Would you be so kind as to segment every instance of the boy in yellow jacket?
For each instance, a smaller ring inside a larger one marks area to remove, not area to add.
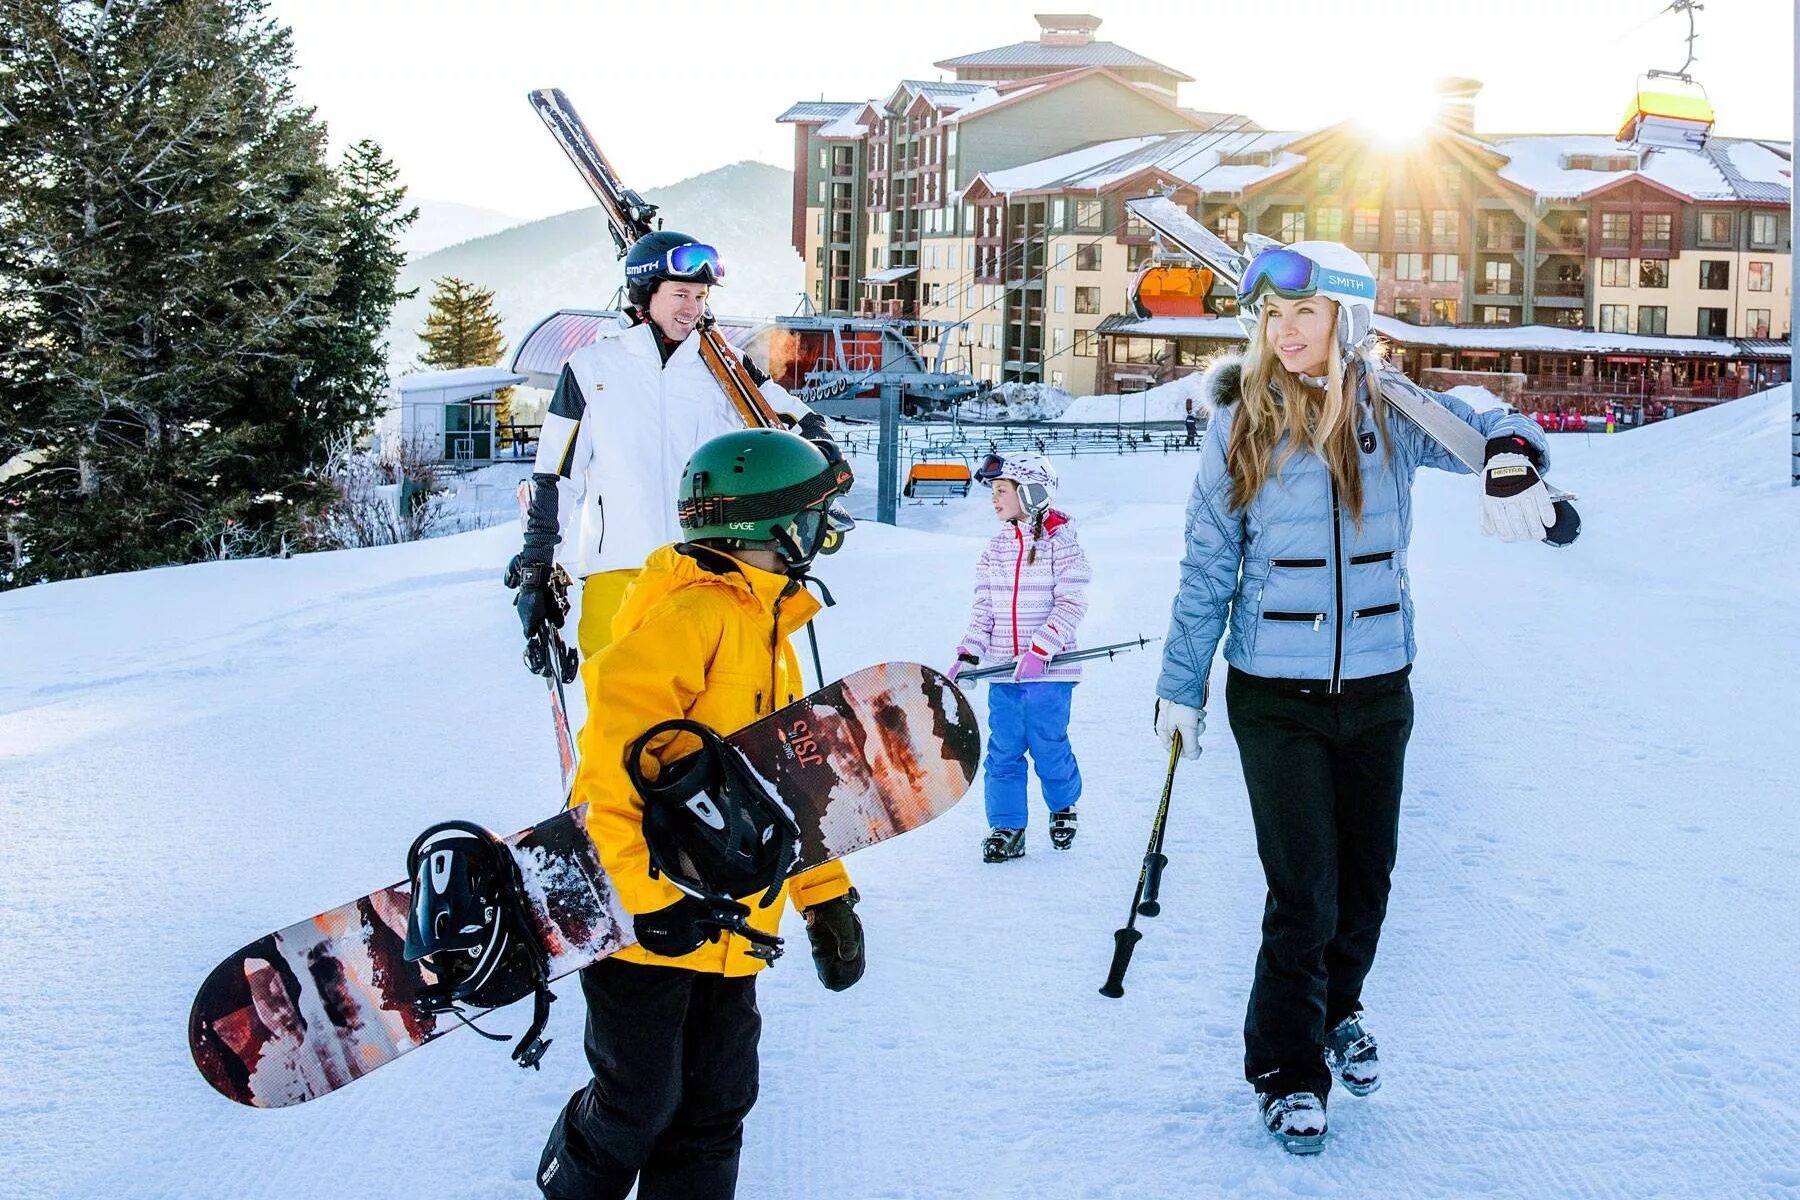
[[[628,750],[646,731],[666,720],[685,719],[728,734],[799,698],[801,675],[789,639],[820,607],[798,580],[822,544],[838,479],[823,453],[795,434],[765,429],[726,433],[700,446],[682,473],[679,513],[685,541],[653,551],[613,620],[612,643],[583,666],[589,711],[571,803],[588,805],[587,826],[622,903],[633,915],[637,943],[581,972],[588,1013],[586,1048],[595,1078],[571,1098],[552,1131],[539,1165],[538,1186],[552,1200],[624,1198],[636,1183],[640,1200],[725,1198],[734,1195],[743,1123],[757,1096],[760,1021],[753,985],[766,960],[754,952],[776,933],[784,904],[724,904],[679,888],[657,869],[644,832],[644,800],[627,767]],[[792,876],[780,889],[805,916],[819,978],[833,991],[849,987],[863,974],[863,940],[848,874],[835,862]],[[638,765],[667,766],[696,749],[691,733],[651,739]]]

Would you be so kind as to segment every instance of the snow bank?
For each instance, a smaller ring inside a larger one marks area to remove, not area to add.
[[[1140,392],[1123,395],[1105,395],[1087,396],[1074,400],[1055,420],[1066,423],[1095,423],[1151,421],[1182,421],[1189,411],[1202,412],[1199,402],[1200,373],[1194,373]]]

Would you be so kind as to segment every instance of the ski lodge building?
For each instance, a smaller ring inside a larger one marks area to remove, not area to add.
[[[1594,409],[1625,396],[1687,408],[1763,388],[1787,378],[1790,298],[1792,143],[1694,136],[1677,145],[1630,122],[1620,135],[1476,135],[1476,80],[1444,80],[1436,125],[1404,150],[1384,146],[1351,122],[1313,131],[1267,131],[1245,116],[1182,107],[1175,91],[1192,77],[1094,35],[1102,21],[1087,14],[1039,14],[1037,39],[940,61],[945,81],[904,80],[875,100],[797,102],[777,119],[794,127],[793,246],[803,257],[811,300],[825,314],[891,317],[928,351],[949,337],[947,365],[988,381],[1043,381],[1077,394],[1137,390],[1185,374],[1218,349],[1241,340],[1230,289],[1216,286],[1200,316],[1138,319],[1132,315],[1131,283],[1156,252],[1149,230],[1123,209],[1125,199],[1164,192],[1235,246],[1251,231],[1292,243],[1311,238],[1343,241],[1363,253],[1377,277],[1381,330],[1407,368],[1508,376],[1506,391],[1520,406]]]

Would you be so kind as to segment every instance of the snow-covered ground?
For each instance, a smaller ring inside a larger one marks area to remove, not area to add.
[[[1261,886],[1240,774],[1221,704],[1199,763],[1181,767],[1170,823],[1163,916],[1148,922],[1122,1001],[1096,995],[1138,871],[1164,761],[1149,732],[1154,652],[1094,667],[1078,693],[1073,737],[1087,780],[1081,841],[1070,854],[1049,853],[1037,817],[1026,860],[984,867],[979,794],[932,826],[856,856],[871,966],[858,988],[836,996],[819,987],[790,914],[791,955],[763,977],[762,1097],[749,1123],[740,1195],[879,1197],[1800,1197],[1800,808],[1800,611],[1800,491],[1788,488],[1785,390],[1627,434],[1555,439],[1557,481],[1581,495],[1587,533],[1567,552],[1480,539],[1470,480],[1422,475],[1412,560],[1419,610],[1418,708],[1391,916],[1365,1000],[1383,1049],[1385,1087],[1368,1101],[1333,1095],[1333,1140],[1318,1159],[1292,1160],[1260,1133],[1240,1070],[1240,1021],[1258,936]],[[186,1053],[186,1008],[211,964],[250,938],[396,878],[412,834],[448,815],[513,829],[553,807],[558,784],[542,686],[520,668],[517,626],[497,577],[518,536],[508,526],[379,550],[165,569],[0,594],[0,1192],[11,1198],[527,1197],[544,1132],[584,1074],[579,989],[565,985],[543,1071],[519,1072],[493,1044],[459,1033],[321,1101],[273,1113],[234,1107],[201,1082]],[[943,662],[961,630],[972,563],[993,520],[979,491],[966,502],[904,507],[901,530],[867,527],[822,568],[840,603],[818,623],[829,672],[895,657]],[[1145,454],[1058,462],[1097,577],[1084,635],[1089,642],[1164,632],[1192,456]]]

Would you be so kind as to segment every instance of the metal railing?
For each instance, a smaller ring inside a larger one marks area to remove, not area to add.
[[[1023,422],[984,423],[935,421],[903,424],[900,429],[899,458],[903,461],[961,460],[975,467],[989,454],[1035,452],[1054,457],[1151,452],[1170,453],[1199,448],[1198,435],[1190,445],[1182,422],[1163,422],[1087,425]],[[847,430],[838,440],[846,456],[876,455],[880,436],[874,429]]]

